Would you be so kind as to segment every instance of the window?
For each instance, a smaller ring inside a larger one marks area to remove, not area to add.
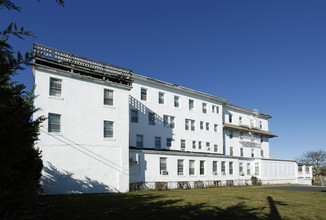
[[[167,175],[167,158],[160,157],[160,174],[165,175]]]
[[[225,170],[226,172],[226,166],[225,168],[226,162],[224,161],[222,161],[221,166],[221,171],[222,175],[226,175]]]
[[[251,149],[251,157],[254,158],[254,149]]]
[[[240,132],[239,137],[241,141],[244,137],[243,138],[244,133],[242,132]]]
[[[229,114],[229,123],[232,123],[232,114]]]
[[[161,137],[155,137],[155,149],[161,149]]]
[[[48,116],[48,132],[58,132],[59,134],[60,130],[60,122],[61,116],[62,115],[58,114],[49,113]]]
[[[240,148],[240,156],[242,156],[243,158],[244,154],[244,149],[242,148]]]
[[[239,124],[242,124],[242,118],[243,117],[239,116]]]
[[[195,175],[195,161],[193,160],[189,160],[189,175]]]
[[[250,170],[251,166],[250,163],[247,163],[247,175],[251,175],[251,168]]]
[[[262,129],[263,128],[262,121],[260,121],[259,124],[260,129]]]
[[[229,174],[232,175],[233,175],[233,162],[229,162]]]
[[[209,131],[209,124],[210,123],[206,122],[206,130]]]
[[[214,145],[214,152],[217,152],[218,150],[218,145]]]
[[[218,132],[218,124],[214,124],[214,132]]]
[[[178,175],[184,175],[184,160],[178,159],[178,165],[177,169],[178,171]]]
[[[299,164],[298,168],[298,172],[301,173],[303,172],[303,166],[300,166]]]
[[[210,142],[206,142],[206,146],[207,150],[210,150]]]
[[[164,104],[164,93],[160,92],[159,93],[159,104]]]
[[[138,123],[138,110],[134,109],[131,109],[131,122],[136,123]]]
[[[263,136],[260,136],[260,142],[263,143],[264,139],[263,140]]]
[[[53,96],[60,97],[61,95],[61,90],[62,80],[60,79],[58,79],[50,77],[50,89],[49,93],[51,93],[48,95]]]
[[[200,164],[200,175],[205,175],[205,161],[202,161],[201,159]]]
[[[149,112],[148,117],[148,124],[151,125],[155,125],[155,113],[153,112]]]
[[[230,147],[230,156],[233,156],[233,147]]]
[[[229,131],[229,138],[232,139],[233,137],[233,131]]]
[[[218,168],[217,165],[218,167],[218,162],[217,161],[213,161],[212,168],[213,172],[213,175],[218,175],[218,170],[217,172]]]
[[[104,138],[112,138],[113,136],[113,122],[111,121],[104,121]]]
[[[265,151],[261,150],[261,157],[264,157],[264,152]]]
[[[219,107],[214,105],[212,105],[212,113],[217,113],[218,115],[219,111]]]
[[[185,130],[189,130],[190,119],[189,121],[189,119],[185,119]]]
[[[198,149],[202,149],[202,142],[200,141],[198,141]]]
[[[114,106],[113,105],[113,92],[112,90],[104,89],[104,105]]]
[[[202,121],[200,121],[200,129],[203,130],[204,122]]]
[[[167,138],[166,141],[166,145],[167,147],[171,147],[172,145],[172,138]]]
[[[207,112],[207,104],[206,103],[202,103],[202,112],[206,114]]]
[[[143,88],[141,88],[141,100],[146,101],[147,99],[147,89]]]
[[[180,97],[178,96],[174,96],[174,107],[180,107],[180,102],[179,104]]]
[[[189,110],[194,110],[194,100],[189,99]]]
[[[192,144],[193,149],[196,149],[196,141],[193,141]]]
[[[139,148],[143,148],[143,135],[136,135],[136,147]]]
[[[163,115],[163,125],[164,127],[173,128],[175,127],[175,117],[173,116]]]
[[[239,164],[239,174],[242,175],[243,175],[243,164],[241,161]]]
[[[195,120],[185,119],[185,130],[187,130],[192,129],[190,130],[195,131]],[[191,124],[191,128],[190,126]]]
[[[255,163],[255,175],[259,175],[259,163]]]
[[[305,167],[305,173],[307,174],[311,173],[309,171],[309,166],[307,164]]]
[[[186,146],[186,141],[183,139],[181,139],[181,150],[185,150]]]

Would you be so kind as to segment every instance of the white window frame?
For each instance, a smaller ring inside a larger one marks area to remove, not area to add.
[[[205,114],[207,114],[207,103],[202,103],[202,112]]]
[[[179,108],[180,106],[180,97],[175,95],[174,98],[174,107]]]
[[[182,159],[178,159],[177,162],[177,175],[179,176],[183,176],[184,174],[184,160]]]
[[[148,124],[151,125],[155,126],[155,115],[157,115],[153,112],[148,112]]]
[[[147,89],[145,88],[141,88],[141,95],[140,93],[141,97],[142,102],[143,101],[147,101]]]
[[[114,102],[114,91],[109,89],[104,89],[104,97],[103,104],[106,106],[113,106]]]
[[[200,170],[199,168],[200,172],[201,177],[202,176],[206,175],[206,168],[205,170],[206,166],[206,161],[204,160],[200,160],[199,166]]]
[[[114,123],[115,122],[111,121],[104,120],[103,127],[103,133],[104,131],[103,136],[105,138],[113,138],[114,134]],[[110,125],[110,128],[106,126]]]
[[[48,132],[51,133],[60,133],[61,131],[61,114],[49,113],[48,114]],[[54,128],[52,127],[58,127],[58,129]]]
[[[196,175],[195,164],[196,166],[196,161],[194,160],[189,160],[189,176],[195,176]]]
[[[49,88],[49,96],[54,97],[59,97],[59,99],[62,95],[62,79],[54,78],[55,77],[50,77]],[[58,84],[56,83],[57,81],[58,83]],[[58,85],[60,86],[57,86]]]
[[[190,99],[189,100],[189,110],[192,111],[194,110],[194,100]]]
[[[161,137],[156,136],[154,139],[155,149],[161,149]]]
[[[137,134],[136,137],[136,147],[139,148],[143,148],[144,146],[144,136],[139,134]],[[138,140],[138,136],[139,137],[141,141]]]
[[[139,121],[138,110],[136,109],[131,109],[130,118],[131,116],[130,121],[133,123],[138,123]],[[133,116],[133,112],[137,114]]]
[[[158,95],[158,103],[160,104],[164,104],[165,102],[165,93],[161,92],[159,92]]]

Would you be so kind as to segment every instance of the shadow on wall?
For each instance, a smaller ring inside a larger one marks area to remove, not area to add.
[[[131,135],[130,139],[131,141],[130,146],[137,147],[136,134],[143,135],[144,139],[144,148],[155,148],[155,137],[157,136],[161,138],[161,148],[159,149],[164,149],[168,150],[172,147],[166,145],[167,138],[171,138],[172,142],[175,141],[172,139],[173,133],[173,126],[175,126],[175,122],[171,121],[171,117],[168,115],[167,121],[164,120],[163,116],[158,115],[152,110],[136,99],[132,96],[129,96],[129,109],[138,111],[138,123],[134,123],[131,118],[130,119],[131,128],[130,135]],[[154,113],[154,123],[150,122],[149,117],[150,119],[150,113]],[[130,118],[132,116],[130,113]]]
[[[41,179],[42,186],[44,194],[65,194],[88,193],[106,193],[114,191],[108,186],[95,180],[93,180],[87,177],[83,180],[73,178],[73,173],[63,170],[59,170],[52,164],[48,162],[48,166],[44,166],[43,171],[43,175]]]
[[[68,201],[66,197],[61,196],[49,197],[51,205],[49,212],[51,219],[65,219],[142,219],[142,218],[159,220],[160,219],[233,219],[268,220],[282,220],[276,207],[275,203],[271,197],[267,198],[268,202],[259,207],[248,207],[244,202],[240,202],[234,205],[227,207],[219,207],[217,203],[215,206],[205,203],[201,203],[193,204],[189,202],[184,205],[180,205],[184,199],[174,199],[170,196],[147,194],[109,194],[107,195],[99,194],[97,195],[76,195],[70,196]],[[81,205],[87,209],[80,210]]]

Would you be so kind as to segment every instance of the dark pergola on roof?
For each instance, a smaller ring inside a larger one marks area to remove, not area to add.
[[[33,50],[34,64],[43,65],[57,69],[60,69],[64,71],[68,71],[90,77],[109,81],[130,86],[132,83],[132,70],[117,66],[98,61],[83,57],[63,51],[59,50],[35,43],[33,45]]]

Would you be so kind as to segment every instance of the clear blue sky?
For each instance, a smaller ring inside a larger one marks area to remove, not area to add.
[[[25,0],[15,2],[23,8],[21,13],[4,10],[0,10],[1,30],[9,21],[14,21],[35,33],[38,37],[11,41],[15,48],[24,51],[32,48],[32,43],[35,42],[97,60],[132,69],[136,73],[177,84],[228,99],[229,103],[250,109],[256,108],[261,112],[273,116],[269,121],[270,131],[280,136],[270,140],[270,150],[276,158],[295,159],[308,150],[326,149],[326,107],[326,0],[303,1],[297,0],[292,1],[230,0],[195,1],[191,0],[137,1],[133,0],[105,1],[67,0],[64,8],[57,6],[54,0]],[[28,68],[20,73],[15,79],[26,84],[29,89],[33,84],[32,69]]]

